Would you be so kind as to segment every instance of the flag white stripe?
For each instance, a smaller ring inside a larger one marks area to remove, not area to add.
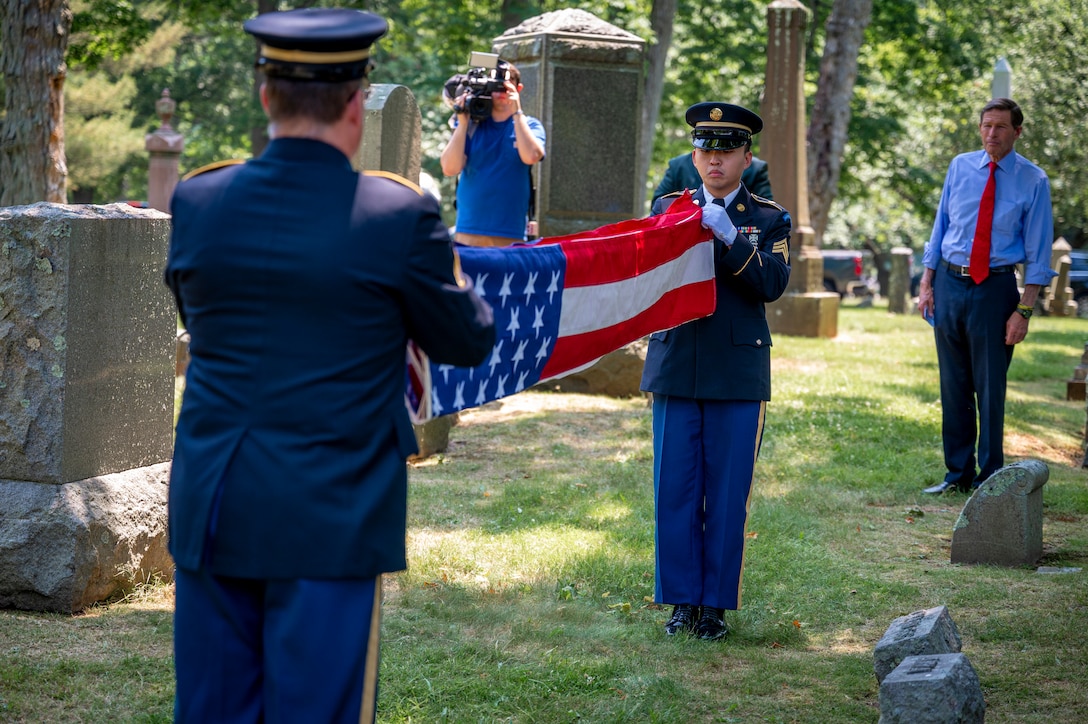
[[[564,288],[559,325],[559,336],[580,334],[607,328],[626,321],[652,307],[665,293],[689,284],[714,279],[713,242],[707,241],[696,244],[679,257],[635,277],[615,282],[584,287]]]

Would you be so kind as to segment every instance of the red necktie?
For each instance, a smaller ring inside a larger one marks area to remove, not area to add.
[[[991,237],[995,195],[995,172],[997,164],[991,160],[989,164],[989,176],[981,198],[976,227],[970,258],[969,270],[971,278],[978,285],[989,276]]]

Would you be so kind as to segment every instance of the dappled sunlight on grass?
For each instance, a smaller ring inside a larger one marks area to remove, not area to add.
[[[608,544],[605,533],[569,527],[551,526],[524,529],[496,535],[486,535],[475,529],[463,529],[439,532],[427,529],[409,530],[408,547],[411,578],[438,580],[445,584],[474,586],[486,589],[499,589],[508,585],[548,578],[554,581],[556,571],[568,568],[576,561],[606,551]]]
[[[606,502],[594,507],[587,515],[590,519],[600,522],[609,521],[619,521],[632,515],[631,507],[627,505],[622,505],[610,502]]]

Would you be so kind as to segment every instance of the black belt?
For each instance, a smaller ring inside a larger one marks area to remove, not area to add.
[[[971,276],[969,267],[952,264],[942,258],[941,265],[952,273],[959,276],[967,277]],[[998,274],[1011,273],[1015,272],[1015,265],[1005,265],[1007,266],[990,267],[989,274]]]

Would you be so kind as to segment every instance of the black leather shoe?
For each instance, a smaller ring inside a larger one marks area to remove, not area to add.
[[[723,618],[724,610],[710,607],[703,607],[694,632],[699,639],[708,640],[717,640],[726,636],[728,631]]]
[[[690,632],[694,629],[696,621],[699,615],[698,607],[688,604],[680,604],[674,606],[672,616],[665,625],[665,633],[670,636],[683,632]]]
[[[924,489],[922,493],[929,494],[942,494],[948,492],[965,492],[964,489],[959,486],[955,483],[947,481],[943,481],[940,483]]]

